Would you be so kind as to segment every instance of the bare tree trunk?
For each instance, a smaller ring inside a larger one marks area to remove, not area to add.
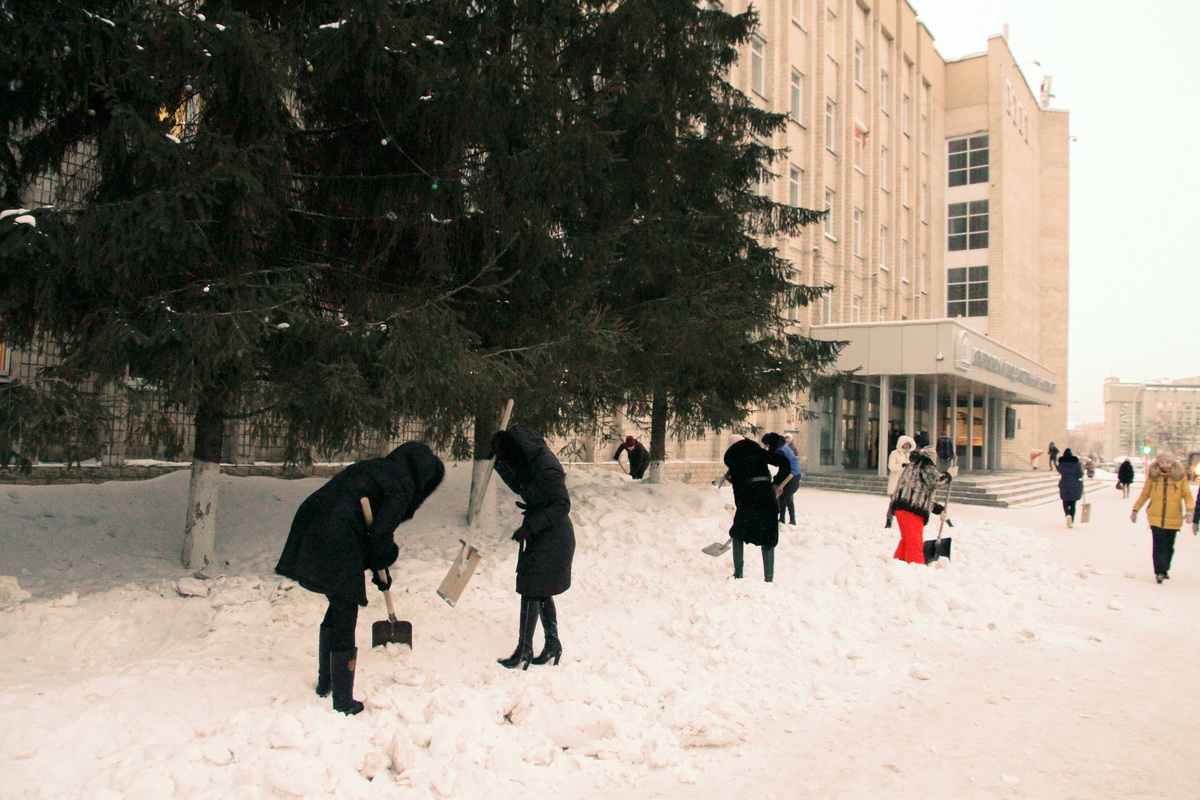
[[[494,524],[496,512],[495,495],[495,482],[490,480],[493,462],[490,451],[491,436],[497,431],[507,427],[511,410],[510,399],[498,416],[487,412],[477,413],[474,421],[472,479],[467,516],[468,524],[480,514],[479,524]]]
[[[221,469],[220,465],[224,431],[224,415],[220,412],[217,401],[206,399],[201,402],[195,416],[195,440],[181,563],[187,569],[201,569],[213,560],[215,548],[216,516]]]
[[[663,482],[662,469],[666,454],[666,444],[668,409],[668,404],[665,392],[656,389],[652,402],[651,419],[651,431],[650,464],[647,482],[655,484]]]

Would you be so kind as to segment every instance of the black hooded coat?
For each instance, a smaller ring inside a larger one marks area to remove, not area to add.
[[[561,464],[535,430],[524,425],[515,425],[494,435],[492,441],[493,452],[497,454],[495,470],[508,487],[521,498],[524,521],[512,537],[522,544],[517,563],[516,592],[522,596],[548,597],[564,593],[571,586],[571,573],[575,542],[573,526],[569,516],[571,504]]]
[[[776,451],[765,449],[749,439],[742,439],[729,447],[723,456],[733,490],[736,509],[729,533],[732,538],[764,547],[775,547],[778,542],[779,509],[771,477],[770,466],[782,467],[781,474],[790,474],[790,463],[784,455]]]
[[[275,570],[277,574],[293,579],[306,589],[317,593],[335,596],[362,606],[367,605],[364,570],[379,570],[392,566],[400,552],[392,536],[399,524],[410,519],[440,483],[445,473],[444,465],[428,446],[418,442],[406,442],[385,457],[370,459],[354,463],[335,475],[302,503],[295,515],[287,541]],[[368,497],[374,522],[368,531],[360,501],[361,497]]]

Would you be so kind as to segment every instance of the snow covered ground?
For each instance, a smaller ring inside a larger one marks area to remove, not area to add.
[[[774,584],[762,583],[758,548],[747,548],[747,580],[732,581],[730,555],[712,559],[699,550],[727,537],[729,491],[706,486],[632,484],[624,475],[568,469],[578,543],[573,588],[558,599],[562,664],[509,672],[495,663],[515,646],[518,602],[513,589],[517,511],[501,486],[499,524],[480,535],[485,560],[455,609],[434,593],[462,537],[470,465],[454,465],[436,495],[398,533],[402,559],[393,569],[398,615],[413,622],[415,648],[370,649],[370,625],[387,615],[377,591],[360,615],[357,695],[368,707],[359,717],[343,717],[313,693],[318,625],[325,601],[272,573],[294,510],[321,479],[222,478],[218,567],[196,580],[177,566],[189,476],[184,471],[141,483],[58,486],[0,486],[0,791],[5,798],[560,798],[886,798],[899,800],[1200,798],[1200,685],[1200,541],[1183,531],[1170,582],[1154,584],[1147,526],[1128,522],[1129,505],[1111,486],[1091,492],[1093,522],[1067,530],[1057,503],[1014,511],[962,506],[952,509],[953,560],[926,567],[891,560],[898,532],[882,528],[885,498],[800,489],[798,526],[783,528]]]

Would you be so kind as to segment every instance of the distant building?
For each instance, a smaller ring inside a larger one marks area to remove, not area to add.
[[[1167,382],[1144,383],[1122,382],[1117,378],[1109,378],[1104,383],[1105,438],[1106,457],[1113,458],[1149,455],[1168,450],[1183,458],[1192,452],[1200,452],[1200,376]],[[1150,448],[1147,455],[1142,448]]]

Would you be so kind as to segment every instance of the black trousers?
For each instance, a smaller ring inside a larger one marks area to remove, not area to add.
[[[783,488],[778,500],[779,518],[780,523],[785,523],[785,511],[790,517],[790,524],[794,525],[796,520],[795,513],[794,496],[798,488],[798,478],[793,477]]]
[[[1167,574],[1170,569],[1174,551],[1177,531],[1154,526],[1151,527],[1153,542],[1152,557],[1155,574]]]
[[[1075,518],[1076,506],[1077,501],[1071,500],[1072,501],[1062,500],[1062,504],[1065,514],[1073,519]]]
[[[359,608],[357,604],[336,596],[326,595],[329,604],[324,618],[320,627],[329,629],[331,638],[330,643],[330,652],[345,652],[355,648],[355,633]]]

